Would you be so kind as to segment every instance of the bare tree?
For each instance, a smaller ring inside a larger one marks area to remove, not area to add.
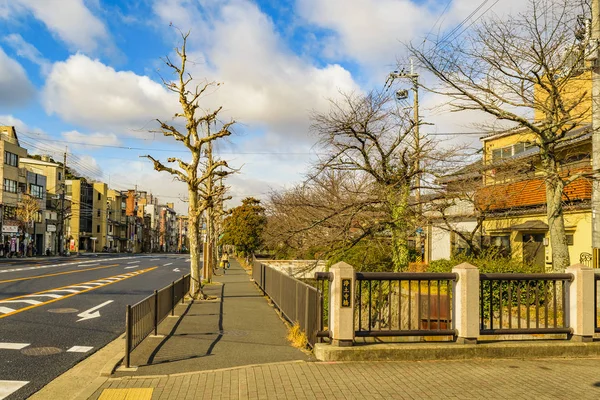
[[[232,121],[222,124],[216,132],[211,133],[208,127],[217,123],[221,108],[198,115],[201,108],[199,102],[207,90],[216,88],[220,84],[213,82],[208,82],[198,85],[193,85],[193,77],[186,71],[187,59],[186,46],[189,33],[182,34],[183,42],[181,48],[176,48],[176,52],[182,62],[175,64],[167,57],[163,60],[178,78],[172,82],[163,78],[163,83],[166,88],[177,95],[182,110],[174,115],[174,119],[183,119],[185,123],[185,130],[181,130],[172,124],[165,121],[157,120],[160,127],[159,132],[168,137],[173,137],[176,141],[181,142],[190,153],[191,160],[187,161],[174,157],[167,158],[167,163],[171,163],[175,166],[169,166],[149,155],[144,156],[153,162],[155,170],[167,172],[176,179],[187,184],[189,201],[188,205],[191,279],[192,283],[190,293],[195,298],[201,294],[201,282],[200,257],[201,249],[200,226],[202,212],[212,206],[212,194],[202,190],[202,186],[206,181],[211,179],[218,169],[228,168],[226,161],[220,160],[207,164],[203,158],[203,153],[209,144],[219,139],[231,135],[230,127],[236,122]]]
[[[424,140],[422,146],[415,148],[412,135],[413,128],[418,122],[411,119],[408,113],[398,108],[389,93],[372,92],[368,95],[344,94],[340,101],[331,101],[330,112],[314,114],[312,128],[318,137],[320,146],[326,154],[316,167],[316,174],[329,170],[355,172],[368,178],[370,189],[370,198],[376,198],[381,215],[368,231],[371,233],[375,227],[381,232],[388,232],[391,236],[394,270],[401,271],[408,267],[409,259],[408,238],[414,228],[413,220],[414,216],[409,203],[411,192],[415,187],[415,177],[423,173],[421,168],[424,164],[414,162],[415,158],[423,160],[427,144]]]
[[[590,5],[584,0],[530,0],[527,13],[501,18],[494,16],[477,24],[464,40],[440,41],[431,49],[423,49],[409,45],[409,50],[422,66],[432,73],[441,84],[426,89],[449,97],[453,111],[473,110],[482,111],[502,122],[507,122],[523,132],[523,141],[538,148],[542,174],[545,180],[547,216],[551,241],[554,269],[562,270],[570,264],[564,221],[562,200],[564,187],[582,176],[582,172],[570,175],[561,174],[561,162],[557,153],[563,144],[583,134],[577,130],[590,112],[591,103],[585,101],[590,95],[583,84],[589,77],[585,69],[586,34],[581,29],[581,15],[590,16]]]

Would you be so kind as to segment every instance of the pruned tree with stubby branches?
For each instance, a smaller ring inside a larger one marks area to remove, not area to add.
[[[203,185],[214,177],[217,170],[222,177],[232,172],[224,160],[212,160],[212,150],[210,144],[220,139],[232,135],[231,129],[235,122],[231,121],[219,124],[218,116],[223,107],[207,112],[199,105],[205,93],[221,85],[215,82],[205,82],[201,84],[195,84],[193,78],[186,70],[188,61],[186,50],[187,40],[190,32],[181,34],[183,41],[181,46],[175,49],[180,62],[176,63],[166,56],[163,60],[177,78],[173,80],[163,79],[163,85],[170,91],[177,95],[181,108],[174,116],[174,120],[182,120],[185,124],[185,128],[178,128],[175,123],[171,123],[158,119],[159,129],[152,132],[158,132],[179,142],[189,151],[189,160],[170,156],[165,163],[149,155],[143,156],[153,161],[155,171],[170,173],[177,180],[186,183],[188,191],[188,204],[191,282],[190,292],[193,299],[203,295],[201,285],[200,255],[201,251],[201,216],[204,211],[213,205],[214,193],[204,190]],[[209,127],[219,125],[218,129],[211,131]],[[206,159],[209,154],[212,162],[207,163]]]
[[[492,16],[477,23],[464,38],[453,40],[442,39],[431,48],[408,45],[408,49],[422,67],[438,79],[425,89],[446,96],[453,111],[473,110],[486,113],[495,121],[488,127],[491,132],[497,131],[493,125],[499,121],[510,124],[518,132],[522,132],[524,142],[537,148],[540,164],[539,171],[545,181],[546,205],[554,270],[562,270],[570,265],[563,210],[564,187],[582,177],[582,173],[563,173],[560,148],[587,133],[579,129],[591,112],[590,91],[585,88],[590,79],[585,59],[589,36],[582,22],[591,15],[590,4],[587,0],[529,0],[527,12],[504,17]]]

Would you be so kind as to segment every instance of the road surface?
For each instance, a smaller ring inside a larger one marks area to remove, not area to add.
[[[105,255],[94,257],[31,259],[0,259],[0,399],[14,400],[25,399],[77,363],[115,339],[125,331],[125,305],[135,303],[189,272],[189,255],[152,254],[148,255]]]

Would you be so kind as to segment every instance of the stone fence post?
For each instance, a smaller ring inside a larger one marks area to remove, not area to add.
[[[332,345],[337,346],[352,346],[354,341],[354,297],[355,275],[354,267],[344,262],[339,262],[331,267],[329,272],[333,275],[330,288],[329,311],[329,322],[331,335]]]
[[[457,343],[466,344],[476,344],[479,333],[479,289],[480,281],[478,268],[468,263],[463,263],[452,268],[452,272],[457,274],[457,278],[454,297],[454,315],[455,329],[458,331],[457,336]]]
[[[590,342],[593,340],[594,332],[594,322],[596,315],[594,294],[595,276],[594,270],[581,264],[576,264],[567,268],[564,272],[573,274],[573,281],[568,284],[568,307],[564,306],[566,312],[568,312],[568,322],[573,331],[571,339],[575,341]]]

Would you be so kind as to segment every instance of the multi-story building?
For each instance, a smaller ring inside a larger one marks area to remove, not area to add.
[[[17,216],[17,209],[18,205],[21,200],[26,177],[24,170],[19,168],[19,159],[27,156],[27,150],[20,146],[17,134],[15,128],[11,126],[0,126],[0,159],[2,167],[0,171],[0,178],[2,185],[0,192],[1,218],[2,243],[4,248],[12,249],[17,252],[20,244],[25,238],[23,227]]]
[[[21,158],[19,161],[21,167],[33,173],[46,177],[46,209],[42,216],[45,223],[45,232],[43,232],[43,249],[45,253],[56,254],[61,250],[60,235],[63,230],[62,222],[62,217],[69,206],[68,202],[64,201],[61,197],[64,187],[64,183],[65,179],[62,165],[54,162],[47,156],[42,156],[38,158]]]
[[[160,251],[167,252],[172,252],[177,250],[178,234],[177,214],[175,212],[173,203],[166,203],[168,204],[159,206],[160,210],[159,237],[159,241]]]
[[[127,250],[127,225],[126,204],[125,199],[120,191],[109,189],[107,192],[107,250],[111,252],[123,252]]]
[[[178,252],[185,252],[189,251],[188,225],[189,220],[188,216],[182,215],[178,215],[176,216],[178,232],[177,249]]]

